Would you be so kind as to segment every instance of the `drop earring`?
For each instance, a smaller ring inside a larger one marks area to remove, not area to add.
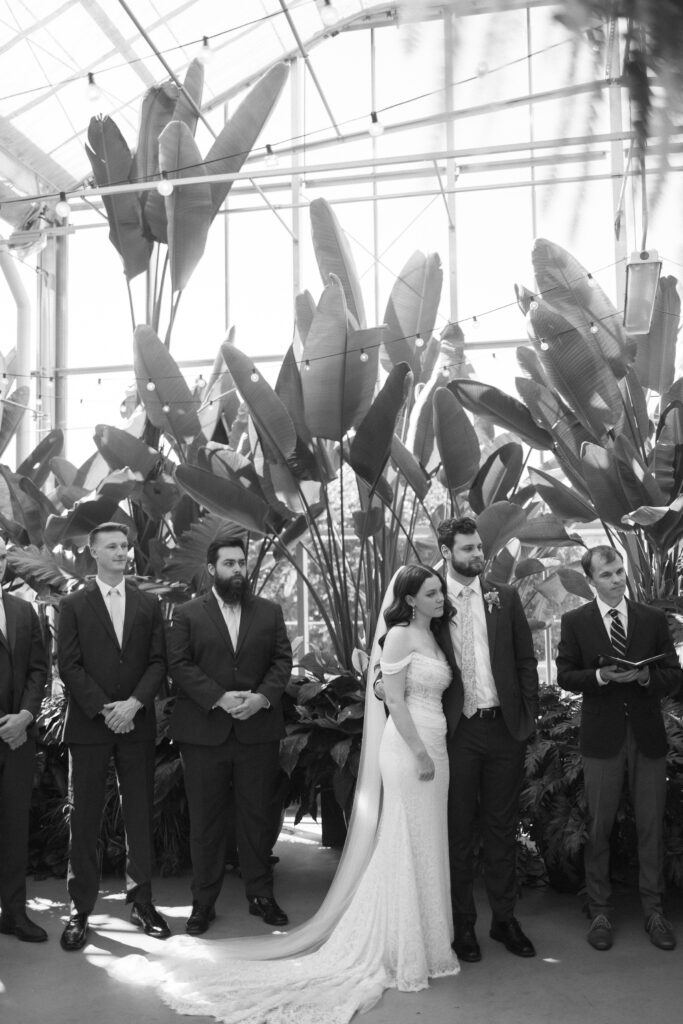
[[[411,616],[412,620],[415,620],[416,616],[416,607],[414,604],[412,607],[412,612]]]

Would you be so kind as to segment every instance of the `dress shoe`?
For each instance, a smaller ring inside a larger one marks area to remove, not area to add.
[[[481,950],[474,931],[474,926],[469,923],[465,923],[456,927],[454,940],[452,944],[452,948],[460,961],[467,962],[477,962],[481,960]]]
[[[261,916],[265,923],[269,925],[282,926],[288,924],[288,918],[284,911],[277,904],[273,897],[264,897],[257,896],[253,897],[248,897],[250,915]]]
[[[14,936],[21,941],[34,943],[45,942],[48,938],[47,932],[41,927],[30,920],[25,913],[21,913],[10,915],[4,912],[0,918],[0,933]]]
[[[172,934],[166,921],[151,903],[143,902],[133,902],[131,913],[131,922],[143,928],[145,933],[153,937],[163,939],[167,938]]]
[[[86,944],[88,929],[88,915],[80,912],[72,913],[60,939],[60,945],[66,951],[76,951],[81,949]]]
[[[592,947],[599,951],[604,951],[608,950],[612,947],[613,941],[612,925],[608,918],[603,914],[597,914],[593,919],[587,934],[587,940]]]
[[[200,935],[207,931],[211,923],[216,917],[215,910],[213,906],[202,905],[195,901],[192,903],[192,912],[186,923],[186,933],[195,936]]]
[[[517,920],[514,917],[507,921],[493,921],[489,933],[491,938],[504,944],[507,950],[520,957],[532,957],[536,955],[534,946],[522,930]]]
[[[661,913],[653,912],[648,918],[645,924],[645,928],[649,935],[653,945],[662,950],[673,950],[676,946],[676,939],[671,924],[665,919]]]

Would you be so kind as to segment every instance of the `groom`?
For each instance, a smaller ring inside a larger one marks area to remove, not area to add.
[[[531,633],[518,593],[511,586],[492,584],[480,578],[486,562],[475,519],[466,517],[443,520],[437,531],[440,550],[446,563],[448,595],[457,612],[455,618],[442,626],[440,640],[453,670],[453,684],[446,690],[443,702],[448,728],[448,748],[450,768],[449,805],[449,844],[452,904],[455,936],[453,947],[460,960],[474,963],[482,958],[475,932],[476,910],[473,895],[474,871],[474,828],[478,810],[483,847],[484,880],[493,916],[489,935],[520,957],[533,957],[536,951],[514,916],[517,890],[516,865],[516,837],[526,741],[534,730],[538,704],[538,677]]]

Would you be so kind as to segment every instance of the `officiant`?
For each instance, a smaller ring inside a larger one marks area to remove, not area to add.
[[[612,903],[609,866],[610,838],[626,773],[638,832],[639,886],[645,929],[654,947],[672,951],[677,943],[672,927],[663,915],[664,861],[663,824],[666,796],[666,768],[667,738],[659,700],[678,691],[683,677],[663,610],[626,599],[627,576],[621,556],[610,546],[588,548],[582,558],[582,566],[596,595],[595,600],[562,616],[557,662],[557,683],[564,689],[583,695],[580,734],[580,744],[589,817],[589,829],[584,854],[588,917],[592,920],[586,939],[595,950],[607,951],[613,944]],[[649,664],[628,666],[616,662],[620,658],[636,664],[659,655],[665,656]]]

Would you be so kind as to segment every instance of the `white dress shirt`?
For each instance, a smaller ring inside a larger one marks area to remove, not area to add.
[[[474,631],[476,675],[476,708],[487,708],[499,706],[500,702],[497,692],[491,666],[485,610],[480,578],[476,576],[469,585],[472,592],[471,601]],[[460,597],[465,586],[449,575],[447,579],[448,596],[458,612],[450,624],[451,637],[458,666],[462,664],[461,650],[462,644],[461,630],[458,623],[462,621],[462,611],[463,601],[469,599]]]
[[[96,582],[103,596],[108,613],[112,619],[112,623],[116,632],[116,625],[112,615],[112,598],[108,597],[111,591],[116,591],[119,597],[113,599],[119,601],[121,620],[121,634],[118,638],[120,644],[122,643],[123,625],[125,618],[126,599],[125,582],[124,578],[115,586],[106,583],[96,576]]]
[[[212,590],[222,614],[231,638],[233,649],[236,650],[241,620],[241,604],[238,602],[231,604],[224,601],[214,586]]]

